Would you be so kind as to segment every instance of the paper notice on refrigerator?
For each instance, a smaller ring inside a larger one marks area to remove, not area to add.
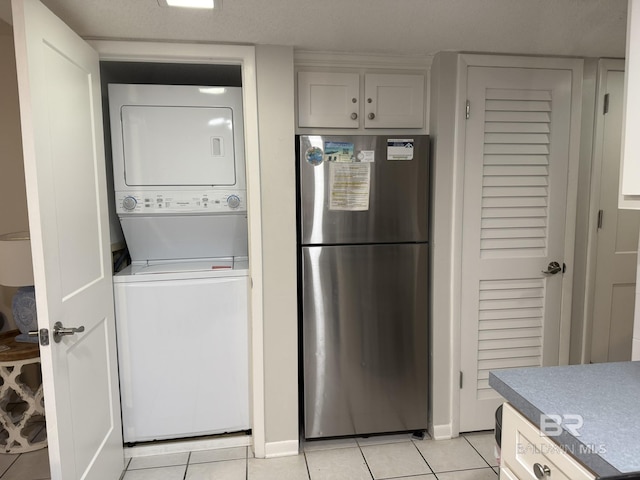
[[[330,176],[329,183],[330,189],[329,210],[360,211],[369,210],[371,167],[371,163],[330,163]]]

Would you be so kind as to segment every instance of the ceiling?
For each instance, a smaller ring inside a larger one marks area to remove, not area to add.
[[[602,57],[624,57],[627,0],[224,0],[222,11],[216,12],[160,7],[156,0],[41,0],[54,12],[83,37],[261,44],[293,46],[297,50],[405,55],[429,55],[443,50],[506,53]],[[0,17],[8,18],[9,0],[0,0]]]

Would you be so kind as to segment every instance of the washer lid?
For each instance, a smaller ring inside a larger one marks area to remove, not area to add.
[[[131,273],[135,275],[158,274],[163,274],[187,272],[204,272],[217,271],[232,270],[234,266],[234,261],[232,257],[224,258],[183,262],[171,262],[153,263],[141,265],[132,265],[131,269]]]

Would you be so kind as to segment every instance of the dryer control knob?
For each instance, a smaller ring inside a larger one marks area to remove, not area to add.
[[[137,200],[133,197],[132,196],[128,196],[123,199],[122,205],[124,209],[130,211],[134,210],[137,204]]]
[[[235,209],[239,207],[241,202],[239,197],[236,195],[230,195],[227,199],[227,203],[230,208]]]

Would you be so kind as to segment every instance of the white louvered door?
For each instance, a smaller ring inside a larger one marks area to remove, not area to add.
[[[469,67],[467,89],[470,111],[466,126],[462,247],[461,354],[462,374],[460,432],[494,428],[494,413],[502,399],[488,384],[489,371],[493,369],[558,364],[559,336],[563,274],[546,275],[541,272],[553,261],[563,264],[570,131],[572,74],[569,70]]]

